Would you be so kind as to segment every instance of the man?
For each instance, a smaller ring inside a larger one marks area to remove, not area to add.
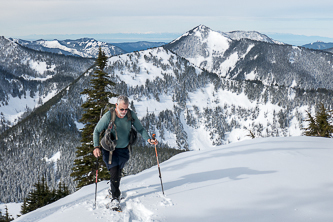
[[[119,187],[120,186],[121,172],[129,158],[129,151],[128,147],[129,143],[129,138],[132,122],[128,120],[127,112],[131,112],[131,115],[133,119],[133,125],[137,131],[141,134],[144,140],[151,144],[156,144],[159,142],[156,140],[150,139],[148,134],[138,119],[135,113],[128,109],[129,105],[129,99],[125,96],[119,96],[117,100],[115,111],[116,117],[114,123],[116,127],[112,127],[111,133],[115,136],[117,133],[117,144],[115,150],[111,153],[105,149],[101,149],[99,145],[99,136],[102,131],[107,128],[111,120],[111,115],[110,111],[104,114],[103,116],[97,124],[94,130],[93,137],[94,148],[93,153],[95,157],[99,157],[103,153],[103,159],[110,173],[110,183],[112,196],[111,203],[111,208],[116,209],[119,205],[119,198],[121,193]],[[109,161],[109,156],[112,161]]]

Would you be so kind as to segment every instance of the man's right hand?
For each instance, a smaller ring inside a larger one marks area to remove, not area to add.
[[[99,147],[95,147],[93,151],[93,154],[97,159],[100,155],[101,157],[101,151]]]

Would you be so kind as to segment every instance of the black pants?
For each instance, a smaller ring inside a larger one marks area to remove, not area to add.
[[[119,168],[119,166],[115,166],[110,169],[110,182],[112,197],[112,199],[117,199],[119,198],[121,193],[119,187],[120,186],[121,174],[122,169]]]
[[[121,176],[121,172],[129,158],[129,152],[128,148],[117,148],[113,151],[112,158],[112,163],[108,164],[109,155],[108,151],[103,152],[103,159],[106,164],[108,169],[110,173],[110,183],[112,195],[112,198],[119,198],[121,193],[119,188],[120,184]]]

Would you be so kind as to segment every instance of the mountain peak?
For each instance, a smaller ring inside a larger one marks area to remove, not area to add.
[[[216,56],[221,55],[228,49],[232,40],[218,32],[211,30],[208,26],[200,25],[187,32],[177,39],[165,46],[166,48],[170,49],[175,52],[182,57],[187,58],[191,63],[196,64],[200,67],[208,70],[212,70],[214,65],[213,63],[212,56]]]
[[[195,30],[200,31],[205,31],[209,29],[210,31],[210,28],[204,25],[200,24],[200,25],[194,28],[193,31],[197,31]]]

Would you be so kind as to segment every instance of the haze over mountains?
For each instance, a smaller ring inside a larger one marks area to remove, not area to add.
[[[302,134],[302,129],[306,124],[306,110],[314,112],[317,104],[321,102],[328,108],[332,109],[333,69],[333,57],[332,53],[277,43],[253,31],[248,39],[241,33],[223,34],[201,25],[185,33],[170,43],[159,47],[111,56],[105,70],[117,85],[112,90],[117,93],[127,95],[133,103],[132,107],[150,134],[156,133],[161,143],[178,149],[189,150],[199,150],[209,146],[216,146],[249,139],[248,135],[250,130],[258,137],[298,136]],[[79,93],[88,87],[94,67],[94,59],[79,57],[87,45],[91,53],[100,45],[93,40],[86,41],[86,46],[71,42],[72,52],[79,52],[76,56],[64,55],[64,48],[61,55],[53,53],[37,51],[17,44],[12,40],[1,37],[0,42],[0,91],[1,95],[0,114],[1,133],[0,137],[1,167],[1,188],[6,194],[0,201],[21,201],[40,175],[47,174],[49,182],[53,184],[61,180],[74,190],[75,183],[69,176],[75,153],[75,147],[80,144],[80,130],[82,126],[78,121],[82,114],[81,104],[87,99]],[[60,153],[60,158],[55,164],[43,160]],[[133,169],[127,167],[127,173],[131,175]],[[10,189],[17,186],[16,190]]]

